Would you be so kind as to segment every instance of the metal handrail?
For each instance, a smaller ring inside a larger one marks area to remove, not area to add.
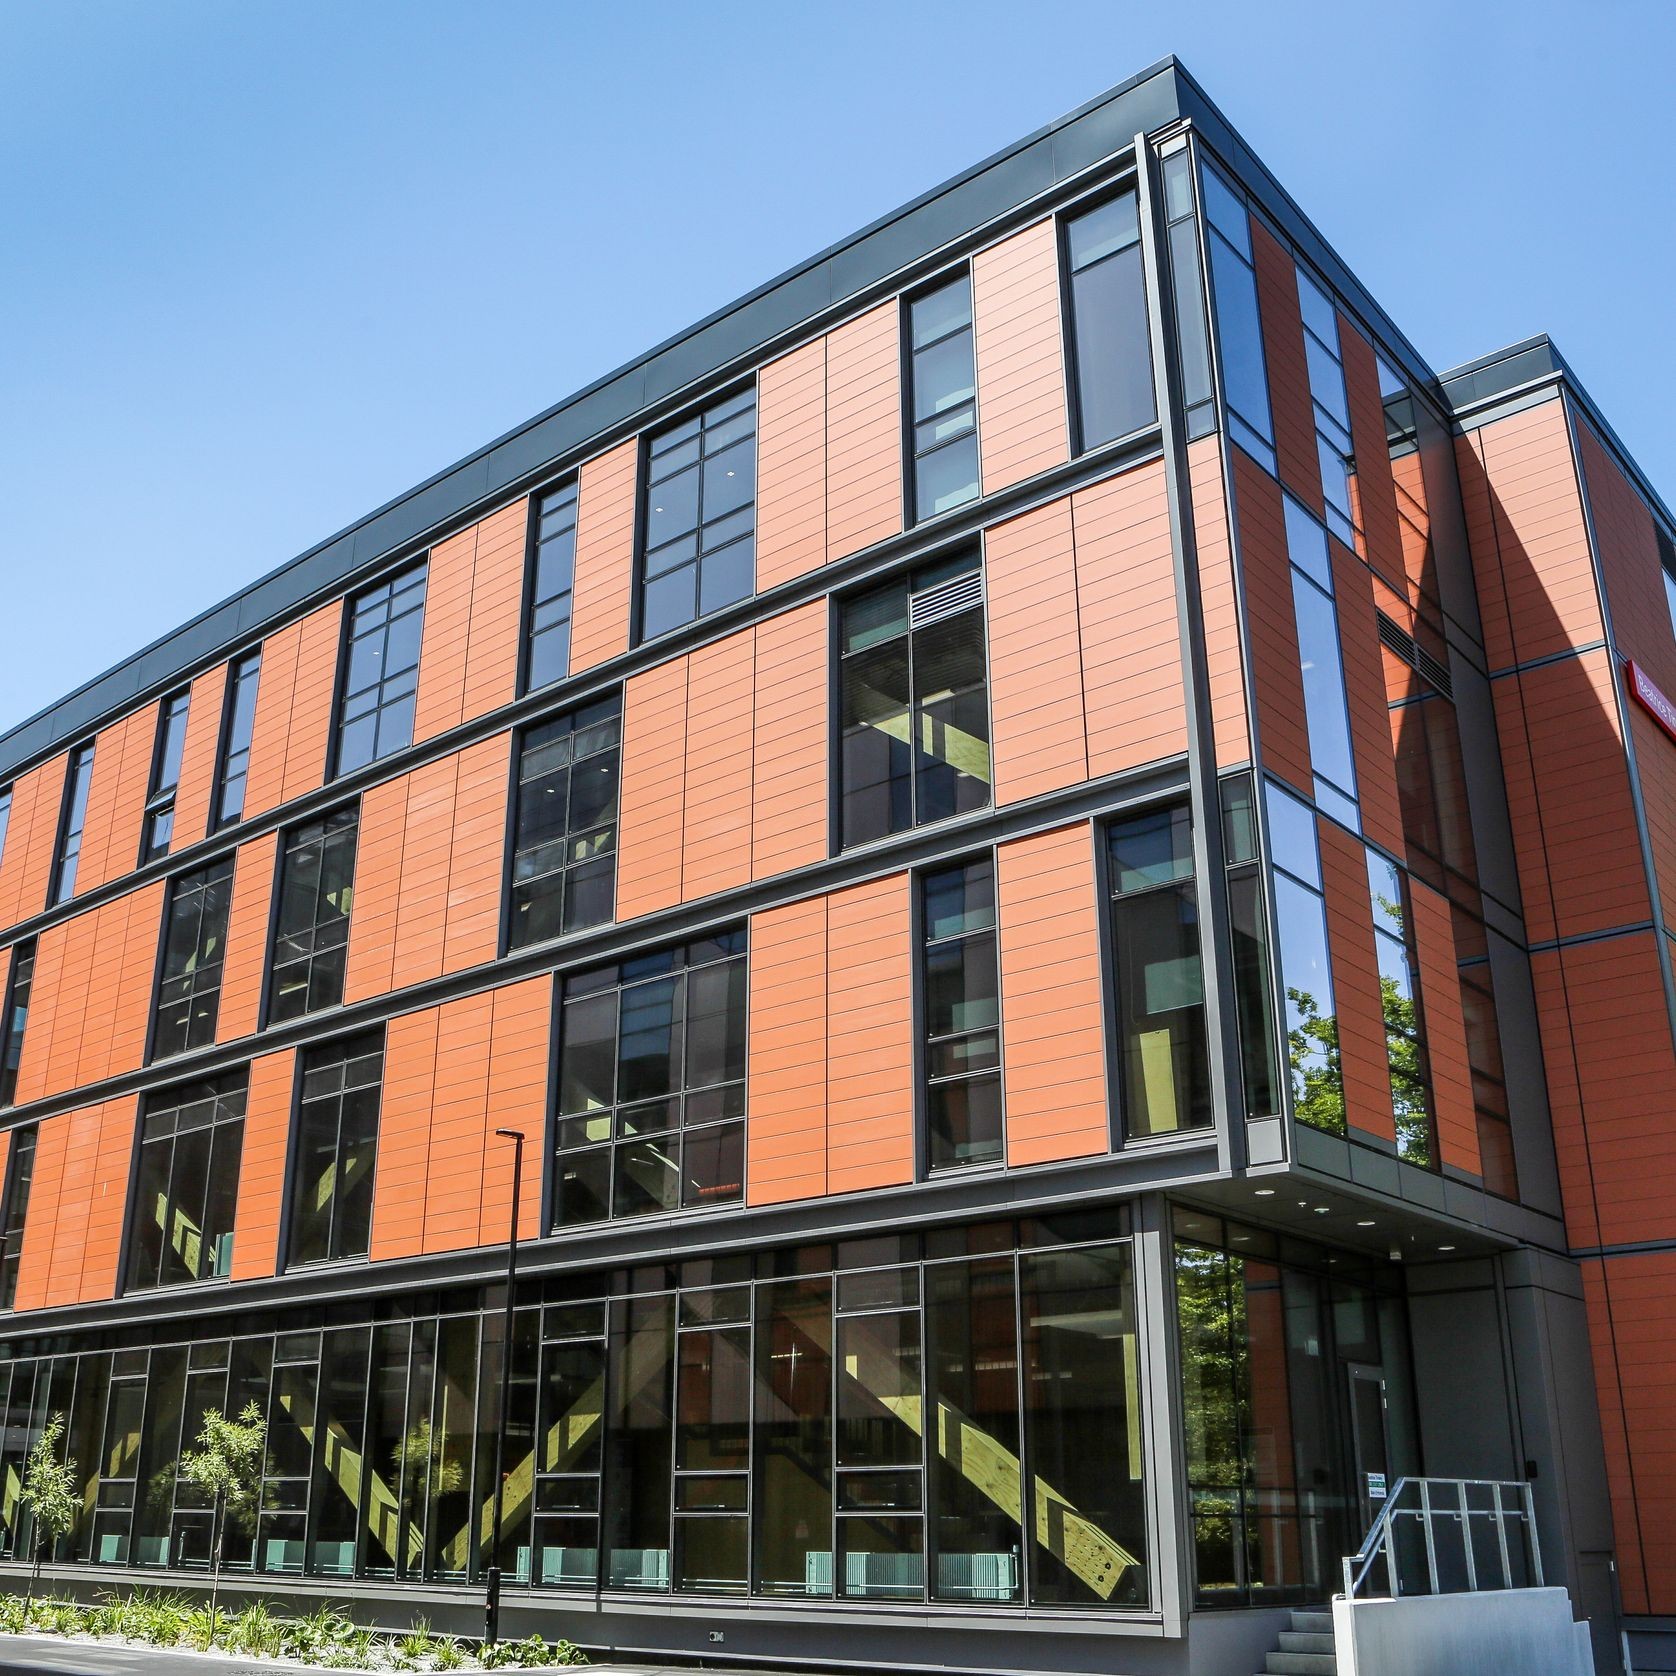
[[[1510,1521],[1520,1527],[1527,1548],[1531,1585],[1541,1587],[1543,1579],[1532,1492],[1529,1482],[1406,1477],[1397,1480],[1356,1555],[1344,1559],[1344,1598],[1354,1599],[1378,1560],[1383,1555],[1389,1594],[1394,1599],[1403,1593],[1396,1537],[1400,1520],[1417,1520],[1423,1536],[1429,1594],[1439,1594],[1437,1526],[1446,1520],[1460,1525],[1468,1592],[1517,1587],[1507,1530]],[[1480,1582],[1473,1540],[1472,1519],[1488,1519],[1495,1527],[1498,1582]],[[1489,1490],[1489,1506],[1471,1506],[1469,1491]]]

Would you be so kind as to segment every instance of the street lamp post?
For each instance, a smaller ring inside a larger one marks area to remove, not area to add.
[[[498,1638],[501,1575],[500,1560],[502,1533],[505,1440],[509,1422],[514,1313],[519,1220],[519,1197],[522,1173],[523,1133],[508,1129],[496,1129],[494,1134],[515,1144],[506,1281],[505,1312],[499,1400],[499,1417],[495,1441],[490,1563],[486,1573],[485,1644],[494,1646]]]

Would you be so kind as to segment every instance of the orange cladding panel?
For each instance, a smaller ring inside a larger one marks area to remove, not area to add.
[[[1347,1120],[1353,1128],[1394,1143],[1396,1133],[1390,1084],[1389,1065],[1365,848],[1359,840],[1332,822],[1318,820],[1332,982]]]
[[[681,850],[684,815],[687,691],[690,658],[680,657],[630,678],[625,684],[617,874],[617,919],[624,920],[676,904],[681,898]]]
[[[77,1302],[105,1302],[116,1296],[122,1253],[121,1246],[136,1128],[139,1095],[130,1095],[105,1102],[100,1106],[85,1233],[80,1248],[80,1287]]]
[[[1397,783],[1392,729],[1370,572],[1335,536],[1328,539],[1333,578],[1342,663],[1363,833],[1395,855],[1403,855],[1405,842]]]
[[[604,454],[584,463],[580,470],[570,666],[573,675],[628,650],[633,573],[639,438],[629,438]]]
[[[353,897],[346,957],[344,996],[346,1003],[389,992],[393,985],[393,961],[402,879],[402,860],[410,775],[402,775],[369,787],[361,796],[356,844]]]
[[[413,734],[416,743],[458,726],[463,718],[463,699],[479,526],[474,524],[438,543],[430,550],[415,704]]]
[[[1481,590],[1487,595],[1483,617],[1486,650],[1492,671],[1540,658],[1601,639],[1603,624],[1564,406],[1557,398],[1474,430],[1458,451]]]
[[[248,819],[324,784],[339,641],[345,607],[342,599],[331,601],[304,618],[274,632],[263,642],[261,675],[257,689],[243,817]]]
[[[23,1230],[14,1307],[19,1312],[47,1305],[53,1260],[57,1249],[59,1207],[64,1188],[66,1156],[71,1132],[79,1113],[69,1112],[43,1119],[39,1123],[28,1210]]]
[[[526,497],[494,512],[479,524],[462,703],[462,721],[470,721],[512,701],[516,697],[530,505]]]
[[[1354,448],[1352,490],[1367,561],[1394,586],[1400,586],[1405,575],[1397,496],[1386,435],[1386,424],[1375,350],[1342,313],[1339,318],[1339,339]]]
[[[1478,1177],[1483,1174],[1451,912],[1448,899],[1416,880],[1411,880],[1411,900],[1419,970],[1417,974],[1442,1163]]]
[[[174,813],[172,848],[181,849],[202,839],[208,831],[215,790],[215,779],[228,665],[220,663],[197,677],[191,684],[188,715]]]
[[[747,1201],[754,1205],[823,1196],[827,1189],[827,1096],[828,1046],[827,899],[819,897],[761,911],[751,917],[748,1041]]]
[[[752,800],[754,743],[755,629],[748,628],[695,650],[688,658],[682,840],[682,900],[689,901],[749,883],[752,870]]]
[[[491,1046],[483,1121],[484,1152],[479,1207],[478,1244],[505,1243],[509,1226],[514,1147],[493,1133],[498,1129],[513,1129],[525,1137],[518,1206],[520,1239],[534,1239],[543,1231],[542,1189],[550,1050],[553,1026],[553,979],[545,974],[494,990]]]
[[[220,1043],[256,1032],[269,944],[270,907],[279,835],[270,832],[237,847],[216,1036]]]
[[[423,1249],[425,1196],[431,1110],[435,1092],[441,1008],[434,1007],[395,1017],[387,1025],[369,1255],[374,1260],[421,1255]]]
[[[261,667],[253,716],[243,816],[248,820],[273,808],[283,800],[285,758],[296,679],[297,656],[301,640],[301,623],[291,623],[271,633],[261,645]]]
[[[8,927],[42,911],[45,905],[61,811],[67,757],[61,754],[20,776],[12,785],[12,801],[4,847],[0,851],[0,927]]]
[[[762,367],[758,381],[758,472],[756,505],[758,590],[763,590],[822,566],[827,560],[826,505],[826,409],[827,339],[823,336]]]
[[[826,520],[828,561],[843,558],[902,530],[902,451],[899,345],[899,304],[894,298],[834,330],[827,339],[826,422]]]
[[[256,1057],[250,1067],[235,1218],[235,1235],[231,1277],[234,1281],[271,1276],[276,1273],[287,1153],[292,1117],[295,1052],[287,1050]]]
[[[1064,462],[1069,455],[1056,222],[1049,216],[977,254],[972,263],[973,314],[983,492],[989,494]]]
[[[759,879],[825,859],[828,852],[828,610],[826,600],[816,600],[757,624],[755,632],[755,685],[751,845],[751,877]]]
[[[1104,985],[1101,969],[1092,831],[1085,822],[1001,844],[996,854],[1007,1159],[1014,1166],[1102,1154],[1111,1147],[1104,1045]]]
[[[1265,767],[1283,776],[1297,789],[1309,796],[1312,786],[1298,641],[1281,496],[1278,485],[1240,451],[1234,450],[1238,541],[1245,596],[1260,749]]]
[[[1252,754],[1247,714],[1244,667],[1220,439],[1214,434],[1189,444],[1189,475],[1198,563],[1208,690],[1218,767],[1230,767],[1250,761]]]
[[[154,703],[97,734],[74,891],[79,896],[136,868],[156,737],[159,705]]]
[[[828,897],[827,1096],[827,1186],[830,1193],[854,1192],[912,1182],[915,1169],[914,1096],[915,1058],[912,1036],[912,965],[914,940],[910,909],[909,875],[903,872],[835,892]]]
[[[1037,508],[987,531],[985,547],[991,722],[996,801],[1003,805],[1079,783],[1089,778],[1081,640],[1079,632],[1077,557],[1070,497]]]
[[[1090,775],[1098,778],[1186,752],[1187,742],[1173,554],[1161,464],[1152,464],[1078,491],[1072,497],[1076,556],[1078,629],[1081,645]]]
[[[425,1155],[422,1249],[428,1253],[468,1248],[478,1243],[485,1138],[484,1115],[490,1058],[493,1011],[493,994],[485,992],[451,1002],[438,1009],[434,1078]]]
[[[1632,702],[1629,709],[1630,729],[1637,756],[1637,770],[1646,825],[1660,901],[1666,927],[1676,926],[1676,748],[1660,726]]]
[[[441,973],[452,973],[492,961],[498,953],[507,819],[507,805],[512,737],[508,731],[466,747],[459,755],[447,886],[444,900],[445,926]]]
[[[1250,228],[1280,480],[1318,516],[1323,512],[1323,498],[1303,329],[1298,299],[1297,274],[1291,254],[1255,219]]]

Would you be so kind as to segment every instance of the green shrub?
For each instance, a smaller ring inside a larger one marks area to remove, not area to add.
[[[218,1640],[219,1645],[229,1651],[254,1656],[279,1656],[285,1640],[282,1627],[262,1601],[249,1603],[227,1623]]]

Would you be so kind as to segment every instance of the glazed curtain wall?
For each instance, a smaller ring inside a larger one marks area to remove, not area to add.
[[[515,1325],[503,1562],[514,1577],[541,1587],[869,1601],[1133,1609],[1149,1602],[1136,1317],[1129,1241],[1065,1244],[1090,1230],[1081,1223],[1001,1223],[929,1236],[812,1248],[526,1286]],[[207,1408],[231,1413],[256,1400],[270,1428],[260,1512],[229,1530],[229,1564],[266,1573],[466,1581],[487,1563],[501,1316],[418,1299],[413,1309],[247,1337],[115,1348],[109,1336],[75,1350],[0,1363],[0,1552],[27,1556],[33,1536],[17,1495],[24,1454],[52,1415],[63,1412],[80,1478],[82,1513],[58,1560],[196,1570],[209,1564],[209,1507],[177,1471]]]

